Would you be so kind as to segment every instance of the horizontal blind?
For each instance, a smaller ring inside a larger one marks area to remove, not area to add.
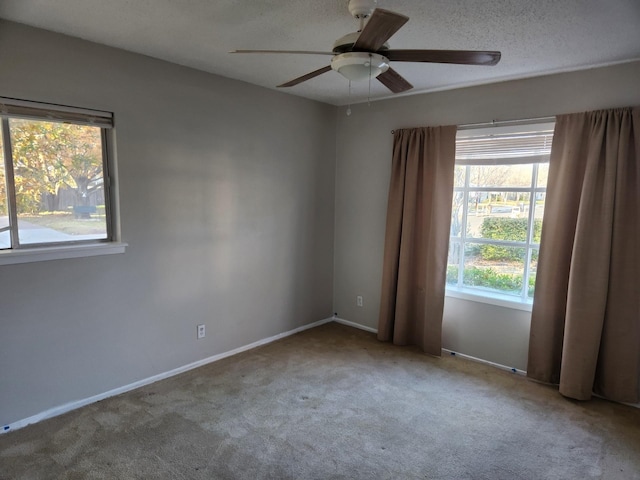
[[[0,97],[0,116],[6,117],[37,120],[77,124],[94,126],[102,128],[113,128],[113,113],[107,112],[49,104],[12,99]]]
[[[461,165],[518,164],[548,162],[553,136],[553,130],[543,130],[526,132],[469,136],[456,139],[456,164]]]

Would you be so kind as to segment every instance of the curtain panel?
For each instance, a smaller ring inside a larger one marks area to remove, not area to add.
[[[442,315],[443,311],[454,177],[456,125],[398,130],[394,134],[392,169],[388,200],[378,338],[399,345],[417,345],[427,353],[440,356],[441,350]]]
[[[558,116],[551,151],[549,177],[530,335],[528,376],[539,381],[559,384],[560,393],[570,398],[585,400],[594,392],[616,401],[639,402],[640,372],[640,108],[626,108]]]

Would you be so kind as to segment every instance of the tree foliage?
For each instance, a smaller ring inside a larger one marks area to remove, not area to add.
[[[454,186],[459,187],[464,187],[467,171],[469,175],[470,195],[469,194],[470,209],[472,208],[471,203],[475,201],[476,211],[480,202],[478,192],[473,192],[473,187],[488,187],[493,186],[500,187],[530,184],[532,172],[531,168],[518,168],[512,165],[483,165],[467,167],[463,165],[456,165],[454,172]],[[461,223],[464,198],[464,193],[460,191],[454,191],[452,205],[451,236],[459,236],[463,227]],[[514,192],[487,192],[487,201],[506,201],[511,195],[515,201],[523,200],[526,193]]]
[[[13,159],[17,206],[20,213],[34,213],[43,210],[54,211],[59,209],[59,193],[62,188],[74,189],[77,205],[87,205],[90,192],[102,187],[103,172],[100,129],[95,127],[52,122],[12,119],[10,123],[11,143]]]
[[[484,219],[481,228],[481,233],[483,238],[490,239],[525,242],[527,239],[527,227],[528,219],[524,218],[497,218],[489,217]],[[520,247],[512,247],[488,244],[484,244],[480,246],[481,257],[486,260],[522,261],[524,256],[525,249]],[[539,219],[534,220],[534,227],[533,238],[534,242],[539,243],[542,225],[542,221]]]
[[[501,273],[491,268],[481,268],[472,266],[464,268],[464,284],[470,286],[475,286],[488,288],[505,292],[517,293],[521,291],[523,275],[520,273]],[[458,277],[458,265],[449,265],[447,268],[447,283],[456,284]],[[529,297],[532,297],[534,292],[536,279],[535,275],[530,275],[527,288]]]

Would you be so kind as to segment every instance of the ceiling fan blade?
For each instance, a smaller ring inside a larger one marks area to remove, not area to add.
[[[389,38],[399,30],[409,19],[409,17],[397,13],[382,9],[376,9],[373,13],[363,29],[353,47],[353,51],[364,51],[375,52],[379,50]]]
[[[290,81],[280,85],[278,85],[278,88],[294,86],[305,81],[309,80],[313,78],[329,71],[332,69],[330,65],[314,71],[302,76],[296,78]]]
[[[448,63],[453,64],[482,65],[489,66],[496,65],[499,61],[502,54],[498,51],[475,51],[453,50],[386,50],[382,54],[391,61],[408,62]]]
[[[390,90],[394,93],[400,93],[412,89],[413,85],[411,84],[398,73],[390,67],[387,71],[375,77]]]

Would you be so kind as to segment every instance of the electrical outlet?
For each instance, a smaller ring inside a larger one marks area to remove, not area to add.
[[[359,295],[356,298],[356,302],[358,307],[363,307],[363,296]]]
[[[197,338],[200,339],[204,338],[206,333],[205,330],[205,325],[203,324],[197,326]]]

